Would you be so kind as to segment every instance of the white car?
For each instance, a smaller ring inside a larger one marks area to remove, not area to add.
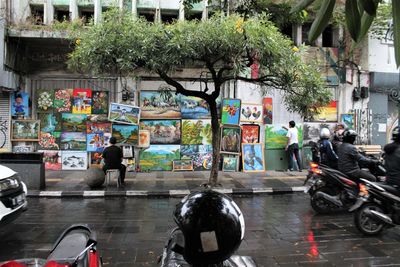
[[[27,189],[26,184],[22,182],[19,174],[11,169],[0,164],[0,225],[5,224],[17,218],[21,213],[27,209],[27,199],[26,201]]]

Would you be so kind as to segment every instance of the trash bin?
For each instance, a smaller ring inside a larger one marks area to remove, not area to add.
[[[39,152],[23,153],[18,153],[4,152],[0,154],[0,164],[6,166],[19,173],[21,176],[22,181],[26,184],[29,190],[41,190],[45,188],[45,170],[43,160],[43,153]]]

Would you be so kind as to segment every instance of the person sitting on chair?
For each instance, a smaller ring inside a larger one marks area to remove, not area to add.
[[[125,176],[126,170],[126,166],[122,164],[121,164],[123,156],[123,153],[121,148],[115,145],[116,143],[116,139],[115,137],[111,137],[109,141],[110,145],[110,146],[105,148],[102,154],[103,160],[104,158],[104,163],[103,170],[106,175],[108,169],[119,169],[120,171],[120,179],[122,186],[124,183]]]

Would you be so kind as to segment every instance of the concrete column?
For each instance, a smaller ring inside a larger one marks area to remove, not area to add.
[[[296,46],[300,46],[302,42],[302,29],[301,25],[294,25],[292,26],[293,40]]]
[[[156,0],[156,9],[155,18],[155,22],[161,23],[162,20],[161,19],[160,1],[162,0]]]
[[[77,0],[70,0],[69,6],[70,18],[71,21],[78,19],[79,17],[78,9]]]
[[[132,0],[132,15],[136,18],[138,17],[137,6],[137,0]]]
[[[102,11],[101,0],[94,0],[94,23],[96,24],[100,22],[101,20]]]
[[[8,14],[13,14],[11,17],[12,22],[15,23],[23,23],[27,20],[26,19],[30,14],[29,1],[27,0],[18,0],[20,1],[16,1],[11,4],[10,7],[13,10],[7,11],[11,13]],[[0,2],[4,2],[2,1],[0,1]]]
[[[122,10],[123,10],[123,6],[124,8],[123,4],[124,4],[123,0],[119,0],[118,3],[119,9]]]
[[[208,0],[203,0],[203,9],[202,16],[202,20],[207,20],[208,18]]]
[[[179,6],[179,18],[178,16],[179,21],[184,21],[185,19],[185,13],[184,6],[182,2],[183,1],[180,1]]]
[[[54,7],[52,1],[53,0],[46,0],[44,4],[44,22],[46,25],[50,25],[53,21],[54,19]]]
[[[322,36],[322,34],[319,36],[318,37],[315,41],[315,45],[319,47],[322,47],[323,43]]]

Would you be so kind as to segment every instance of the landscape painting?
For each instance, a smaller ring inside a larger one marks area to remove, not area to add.
[[[193,161],[191,160],[174,160],[173,163],[173,171],[193,171]]]
[[[263,118],[262,115],[262,106],[263,105],[242,103],[241,106],[240,121],[243,122],[247,122],[262,123]]]
[[[62,120],[61,113],[55,112],[57,113],[38,113],[38,117],[40,121],[41,131],[42,132],[52,133],[53,132],[57,132],[61,131]]]
[[[140,98],[141,118],[146,119],[177,119],[181,118],[181,113],[179,103],[179,96],[173,91],[163,90],[165,91],[140,91]]]
[[[303,145],[306,146],[316,145],[320,138],[320,133],[322,129],[323,128],[327,128],[329,129],[331,134],[333,134],[336,126],[338,124],[334,123],[304,123],[303,126]]]
[[[41,150],[60,150],[60,142],[61,132],[54,132],[50,133],[44,132],[40,132],[40,138],[38,144],[38,148]]]
[[[150,131],[148,130],[139,130],[139,140],[138,147],[141,148],[146,148],[150,146]]]
[[[92,115],[88,115],[87,118],[88,122],[101,123],[105,123],[109,122],[108,119],[108,114],[90,114]]]
[[[180,144],[181,140],[181,120],[141,120],[140,125],[140,130],[146,130],[150,131],[150,144]]]
[[[73,100],[72,113],[77,114],[91,114],[92,102],[92,90],[90,89],[86,89],[76,88],[78,89],[73,89]]]
[[[53,112],[54,92],[54,90],[40,89],[38,89],[35,91],[36,95],[36,111],[40,113],[41,112]]]
[[[182,120],[182,144],[187,145],[191,144],[206,145],[212,144],[212,137],[211,120],[200,119],[198,120]]]
[[[259,143],[260,141],[260,137],[259,139],[260,133],[260,126],[256,124],[243,124],[245,125],[241,125],[242,131],[242,143]]]
[[[221,124],[226,124],[237,125],[239,124],[240,116],[241,100],[239,99],[223,99],[222,104]]]
[[[213,157],[212,150],[212,146],[210,145],[182,145],[181,148],[181,158],[182,160],[187,159],[189,159],[193,161],[193,167],[195,171],[197,171],[210,170],[212,166],[212,161]]]
[[[43,152],[43,161],[45,166],[45,170],[60,170],[62,169],[61,156],[61,151],[45,150],[40,150],[37,152]]]
[[[12,122],[11,141],[39,141],[40,129],[40,120],[12,120]]]
[[[273,120],[273,99],[268,97],[267,98],[263,98],[263,105],[262,103],[263,109],[263,124],[272,124]]]
[[[92,94],[92,114],[108,114],[109,98],[109,92],[107,91],[93,91]]]
[[[86,125],[87,129],[87,134],[100,133],[111,133],[112,131],[112,124],[110,123],[98,123],[87,121]]]
[[[238,156],[226,155],[222,155],[223,160],[222,169],[225,172],[236,172],[238,168],[239,162],[239,158]]]
[[[62,132],[61,135],[61,141],[60,139],[61,146],[61,150],[82,150],[80,151],[86,150],[86,133],[84,132]]]
[[[62,169],[63,170],[86,170],[88,165],[88,161],[87,152],[77,151],[62,151],[61,155]]]
[[[61,112],[70,113],[72,108],[72,101],[73,93],[73,89],[57,89],[59,90],[55,90],[54,105],[55,112]]]
[[[29,117],[29,110],[30,112],[29,105],[29,94],[24,92],[21,92],[17,93],[11,93],[11,116],[25,117]]]
[[[221,153],[227,153],[238,154],[240,153],[241,135],[241,128],[237,127],[223,126],[221,130],[221,147],[220,149]]]
[[[110,106],[109,117],[109,121],[114,122],[130,124],[139,124],[140,112],[140,108],[138,107],[127,105],[115,103],[111,103]]]
[[[187,96],[181,95],[180,98],[181,111],[181,115],[183,119],[195,119],[210,118],[211,116],[210,112],[209,107],[206,101],[200,98],[192,96]]]
[[[319,109],[320,113],[312,116],[311,118],[307,118],[307,121],[312,122],[337,122],[338,120],[338,114],[337,105],[338,101],[332,101],[326,106],[322,107]]]
[[[349,113],[347,114],[341,114],[341,118],[340,121],[343,125],[344,123],[345,128],[351,129],[355,129],[355,118],[354,113]]]
[[[105,138],[104,133],[90,133],[92,134],[87,134],[87,151],[92,152],[101,152],[104,150],[106,142]]]
[[[272,125],[265,125],[265,149],[285,149],[287,142],[288,138],[286,137],[287,131],[287,125],[285,124],[276,124]],[[303,144],[303,126],[301,125],[296,125],[298,132],[299,147],[301,148]]]
[[[264,154],[264,149],[263,144],[259,143],[254,143],[256,144],[242,144],[242,157],[243,171],[246,172],[261,172],[265,171]]]
[[[136,125],[113,124],[112,127],[112,136],[116,138],[117,139],[117,143],[121,144],[132,145],[137,145],[138,143],[138,135],[139,127],[140,126]]]
[[[62,131],[65,132],[86,132],[86,125],[87,115],[83,114],[62,113]]]
[[[171,171],[173,168],[173,160],[180,160],[180,145],[152,145],[147,149],[140,151],[140,166],[142,171]]]

